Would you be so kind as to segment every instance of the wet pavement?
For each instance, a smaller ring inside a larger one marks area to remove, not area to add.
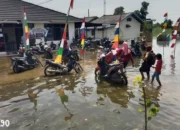
[[[20,74],[12,74],[11,70],[9,70],[10,63],[8,58],[0,59],[0,62],[4,61],[4,65],[0,65],[1,74],[0,85],[0,119],[6,120],[10,120],[10,126],[7,128],[0,128],[3,130],[143,130],[144,126],[144,113],[138,112],[138,108],[142,108],[141,101],[141,93],[139,87],[133,85],[133,81],[138,74],[139,76],[138,69],[141,59],[136,59],[136,68],[129,67],[126,69],[129,83],[128,87],[124,87],[108,83],[104,81],[100,81],[95,80],[94,69],[96,66],[96,53],[90,52],[85,54],[86,60],[80,62],[85,71],[83,73],[79,74],[72,73],[64,76],[59,76],[47,78],[43,76],[43,68],[40,67]],[[179,86],[180,82],[180,60],[176,57],[174,61],[170,57],[170,50],[168,46],[163,47],[162,43],[158,43],[158,45],[154,39],[153,44],[154,52],[164,53],[164,63],[161,78],[163,86],[160,90],[155,89],[157,84],[153,86],[146,82],[147,87],[146,89],[148,97],[153,100],[154,104],[159,107],[159,113],[148,122],[148,130],[179,130],[180,126],[180,111],[179,113],[180,105],[179,106],[180,98],[180,90]],[[180,42],[177,43],[176,56],[180,55]]]

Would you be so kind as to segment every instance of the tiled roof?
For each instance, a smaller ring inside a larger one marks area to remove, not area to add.
[[[120,17],[120,15],[105,15],[103,16],[98,19],[93,21],[92,23],[96,23],[109,24],[116,24]],[[128,17],[129,16],[134,15],[132,16],[136,17],[136,19],[138,19],[141,23],[141,19],[140,19],[133,13],[124,13],[121,18],[121,20],[122,20]]]
[[[92,16],[90,17],[85,17],[86,22],[91,22],[99,18],[96,16]]]
[[[19,0],[0,0],[0,22],[5,20],[8,21],[13,21],[22,20],[23,11],[23,7],[26,7],[27,9],[27,15],[28,21],[42,22],[43,21],[54,22],[52,21],[59,22],[65,22],[66,20],[66,14],[43,7],[36,5],[34,5],[34,4]],[[69,22],[79,22],[82,20],[78,18],[73,16],[69,16]]]

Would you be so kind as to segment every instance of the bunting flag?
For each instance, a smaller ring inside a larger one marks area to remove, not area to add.
[[[168,13],[165,13],[164,15],[165,19],[163,25],[163,29],[162,33],[164,33],[166,30],[168,22]]]
[[[63,36],[61,42],[59,50],[58,48],[58,53],[56,58],[54,62],[55,63],[62,63],[62,57],[63,53],[64,43],[66,40],[66,36],[67,30],[66,32],[67,28],[67,22],[64,29]]]
[[[70,4],[66,18],[66,22],[64,30],[63,35],[60,46],[58,50],[57,56],[54,62],[55,63],[60,63],[61,65],[62,61],[63,50],[64,46],[64,42],[67,41],[66,36],[68,23],[68,19],[70,12],[70,8],[73,8],[74,0],[71,0]]]
[[[173,59],[175,58],[175,50],[176,42],[177,38],[178,28],[180,22],[180,18],[179,18],[176,23],[174,27],[174,31],[172,37],[172,41],[170,45],[171,49],[172,49],[172,53],[170,57]],[[174,56],[173,54],[174,52]]]
[[[119,47],[120,22],[121,22],[121,16],[120,19],[118,21],[115,27],[115,36],[113,41],[114,42],[112,46],[112,49],[117,49]],[[122,16],[122,15],[121,15]]]
[[[81,46],[82,48],[81,53],[83,56],[85,52],[84,52],[85,38],[85,17],[82,21],[82,24],[80,30],[81,28]]]
[[[176,38],[177,40],[178,27],[180,22],[180,18],[179,18],[176,23],[174,27],[174,31],[172,37],[172,44],[171,42],[170,46],[175,52]]]
[[[120,24],[122,16],[123,15],[121,15],[115,27],[115,36],[113,42],[114,42],[112,46],[112,49],[115,49],[114,51],[112,50],[113,56],[114,54],[113,61],[114,63],[117,62],[117,59],[115,55],[116,51],[117,48],[118,50],[119,46],[119,42],[120,28]]]
[[[71,0],[70,5],[71,9],[73,9],[74,4],[74,0]]]
[[[26,40],[26,50],[30,49],[29,48],[29,33],[28,28],[27,17],[26,8],[24,8],[24,27]]]

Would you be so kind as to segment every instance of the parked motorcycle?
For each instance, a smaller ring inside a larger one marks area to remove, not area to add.
[[[81,39],[77,39],[73,38],[73,41],[70,46],[72,47],[70,48],[78,47],[76,48],[81,48]]]
[[[25,52],[25,47],[21,44],[19,48],[18,53],[20,57],[23,57]]]
[[[70,59],[67,65],[65,66],[61,64],[55,63],[51,60],[46,60],[46,66],[44,70],[45,77],[46,76],[53,76],[58,74],[62,75],[63,74],[69,73],[70,72],[74,69],[76,73],[79,73],[83,70],[80,64],[77,62],[76,61],[73,57],[70,57]]]
[[[35,54],[32,54],[29,50],[25,55],[25,57],[12,57],[11,60],[12,65],[11,69],[12,68],[14,73],[19,73],[24,71],[27,70],[35,68],[40,62],[39,61],[34,55]]]
[[[130,48],[132,55],[132,56],[139,57],[143,56],[142,55],[142,51],[141,53],[140,47],[138,43],[135,43],[132,47],[131,45],[131,50]]]
[[[100,79],[103,78],[108,81],[123,85],[127,85],[128,83],[127,76],[126,78],[126,73],[124,69],[123,63],[115,64],[115,65],[113,64],[107,64],[105,60],[105,55],[103,56],[99,59],[97,64],[99,65],[95,68],[95,74],[96,78]],[[111,67],[116,66],[116,65],[120,66],[119,65],[121,66],[119,70],[117,70],[113,71],[110,77],[108,78],[104,78],[104,75],[106,75],[108,71]]]
[[[50,47],[52,50],[56,50],[56,44],[53,42],[51,42]]]

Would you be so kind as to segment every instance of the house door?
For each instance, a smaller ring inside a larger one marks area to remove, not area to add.
[[[0,33],[0,52],[5,52],[5,42],[3,33]]]
[[[21,43],[21,38],[23,35],[23,28],[15,28],[16,40],[16,41],[17,46],[18,50]]]

